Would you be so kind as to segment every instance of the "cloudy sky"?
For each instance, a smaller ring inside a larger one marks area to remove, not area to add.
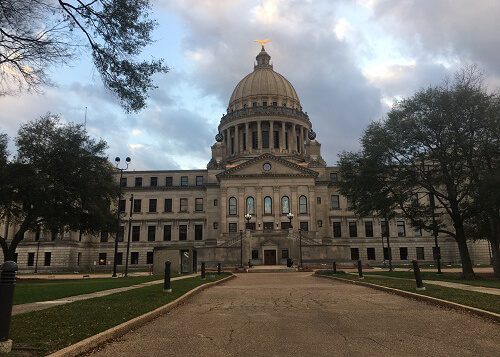
[[[210,158],[210,147],[213,143],[219,121],[226,109],[231,93],[238,82],[253,69],[253,62],[261,47],[254,40],[270,38],[265,50],[271,55],[275,70],[286,77],[294,86],[299,95],[304,111],[308,113],[322,148],[323,157],[331,165],[335,164],[339,151],[359,149],[358,139],[369,122],[383,117],[395,99],[411,95],[420,88],[438,83],[466,63],[475,63],[485,72],[486,83],[491,90],[500,86],[500,24],[498,20],[500,1],[496,0],[275,0],[152,0],[154,15],[159,24],[155,34],[156,43],[145,51],[144,56],[162,57],[171,69],[169,73],[156,76],[157,90],[151,92],[147,108],[137,114],[125,114],[115,98],[104,90],[97,73],[85,56],[65,67],[51,69],[55,87],[45,88],[44,93],[0,98],[0,130],[14,136],[20,125],[49,112],[61,114],[65,120],[83,123],[87,107],[87,128],[92,136],[108,141],[110,158],[131,156],[131,169],[184,169],[205,168]]]

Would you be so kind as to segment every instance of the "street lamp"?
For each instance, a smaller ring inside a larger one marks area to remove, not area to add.
[[[243,269],[242,256],[243,258],[243,251],[242,253],[243,246],[242,241],[243,243],[243,234],[242,236],[243,231],[241,229],[240,231],[240,268]]]
[[[293,228],[292,224],[292,220],[294,217],[294,215],[290,212],[289,212],[286,217],[288,218],[290,222],[289,227],[289,228]]]
[[[117,272],[117,266],[118,244],[118,239],[120,224],[120,203],[122,192],[122,185],[123,171],[128,169],[129,164],[131,160],[130,157],[126,157],[126,168],[119,168],[118,166],[120,163],[120,158],[116,156],[115,160],[116,168],[120,171],[119,190],[119,194],[117,208],[117,216],[116,233],[114,251],[114,260],[112,277],[117,277],[116,270]]]
[[[252,215],[248,213],[243,217],[246,219],[247,223],[246,229],[249,229],[249,221],[251,220],[252,216]]]

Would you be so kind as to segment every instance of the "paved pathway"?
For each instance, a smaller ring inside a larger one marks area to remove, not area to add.
[[[124,287],[116,288],[85,294],[72,296],[58,299],[54,300],[30,303],[15,305],[13,307],[12,315],[20,314],[35,311],[46,309],[51,307],[65,304],[70,303],[76,301],[85,300],[93,298],[101,297],[130,290],[139,288],[151,285],[161,284],[165,281],[162,279]],[[196,276],[196,273],[191,275],[181,276],[172,278],[171,281],[183,279],[191,277]]]
[[[499,356],[500,325],[480,318],[360,286],[314,277],[309,273],[262,274],[241,274],[227,283],[205,290],[178,308],[94,352],[98,356],[260,356],[476,356]]]

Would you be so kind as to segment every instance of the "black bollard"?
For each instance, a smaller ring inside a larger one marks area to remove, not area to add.
[[[217,266],[217,270],[219,276],[221,273],[221,263],[218,263]]]
[[[337,268],[336,263],[334,260],[332,266],[333,274],[336,275],[337,273]]]
[[[171,286],[170,281],[171,283],[171,263],[170,261],[166,261],[165,263],[164,282],[164,287],[163,291],[166,292],[172,292]]]
[[[206,280],[205,262],[201,262],[201,278],[202,280]]]
[[[357,261],[358,269],[358,273],[359,279],[364,279],[362,269],[362,265],[361,260],[359,260]]]
[[[16,272],[18,268],[17,264],[11,260],[6,262],[1,265],[0,282],[0,344],[8,344],[10,347],[7,352],[10,352],[11,342],[8,338],[9,334],[12,311],[14,292],[16,280]],[[6,346],[2,346],[4,351]]]
[[[419,290],[425,290],[422,280],[418,263],[416,260],[411,261],[413,265],[413,269],[417,287],[416,289]]]

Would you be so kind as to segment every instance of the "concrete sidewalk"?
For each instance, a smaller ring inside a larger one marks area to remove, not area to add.
[[[165,281],[162,279],[129,286],[104,290],[86,294],[78,295],[47,301],[38,302],[16,305],[13,306],[12,315],[20,314],[35,311],[46,309],[51,307],[65,304],[77,301],[101,297],[109,295],[152,285],[162,284]],[[196,276],[198,274],[192,274],[190,275],[182,276],[171,278],[172,281],[184,279]]]

